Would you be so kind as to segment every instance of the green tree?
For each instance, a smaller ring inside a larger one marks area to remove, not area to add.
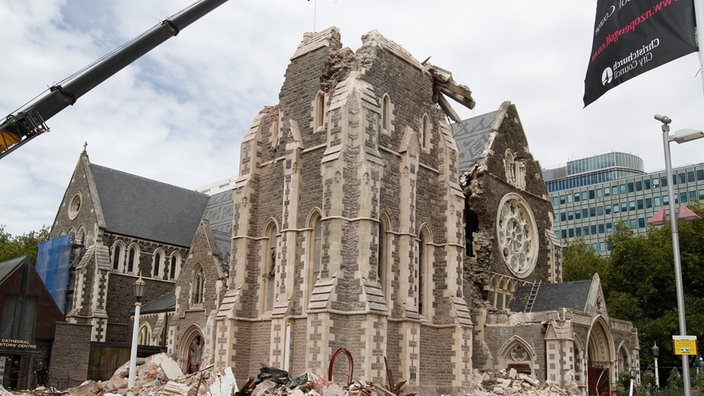
[[[609,267],[609,260],[601,255],[593,248],[587,245],[581,237],[572,241],[562,250],[563,258],[563,281],[572,281],[590,279],[593,277],[594,273],[598,273],[602,281],[602,288],[604,288],[603,282],[608,279]]]
[[[5,231],[5,226],[0,224],[0,262],[15,258],[22,256],[28,256],[32,263],[36,263],[37,252],[39,243],[47,240],[49,236],[49,228],[45,226],[40,231],[32,231],[18,236],[14,236]]]
[[[610,258],[610,269],[604,290],[610,315],[617,318],[631,321],[638,329],[641,348],[641,364],[644,368],[652,359],[650,348],[655,341],[660,348],[660,358],[663,366],[680,367],[680,357],[674,354],[672,348],[672,335],[679,335],[679,326],[673,252],[672,247],[672,231],[669,224],[649,229],[646,235],[636,236],[624,223],[619,223],[608,240],[612,248]],[[704,340],[704,273],[701,269],[704,264],[704,220],[678,222],[678,237],[680,244],[680,251],[687,329],[688,335],[695,335]],[[689,203],[689,208],[704,218],[704,210],[699,203]]]

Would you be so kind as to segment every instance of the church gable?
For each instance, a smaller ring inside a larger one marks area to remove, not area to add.
[[[72,241],[87,246],[92,245],[98,236],[97,231],[105,223],[89,162],[87,153],[83,151],[80,156],[65,192],[54,220],[50,233],[50,238],[55,238],[62,235],[70,235]]]
[[[460,149],[460,166],[469,166],[469,169],[461,169],[460,183],[466,195],[465,222],[466,251],[473,271],[464,274],[470,282],[466,287],[475,303],[488,300],[494,309],[506,309],[506,298],[513,296],[516,286],[555,282],[559,277],[561,263],[556,262],[552,232],[552,207],[547,197],[537,161],[533,160],[515,106],[505,101],[497,111],[471,119],[454,128],[455,136],[459,139],[458,147],[470,150],[464,152]],[[473,139],[482,144],[477,147],[469,144]]]

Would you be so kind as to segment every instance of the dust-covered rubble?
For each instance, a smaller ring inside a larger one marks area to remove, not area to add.
[[[348,385],[329,381],[313,373],[308,372],[292,379],[286,371],[270,367],[262,367],[256,378],[251,378],[238,388],[233,372],[230,367],[219,370],[207,367],[194,374],[184,375],[176,362],[165,354],[158,354],[147,358],[143,364],[137,366],[134,393],[138,396],[183,395],[192,396],[253,396],[276,395],[309,396],[419,396],[426,395],[443,396],[430,391],[426,393],[422,385],[418,387],[402,386],[403,381],[396,386],[392,387],[361,380],[354,380]],[[473,378],[474,388],[460,396],[518,395],[535,396],[568,396],[581,394],[580,389],[575,385],[562,388],[549,381],[541,381],[512,369],[493,372],[483,372],[475,371]],[[11,392],[0,387],[0,396],[38,395],[95,396],[100,395],[115,396],[128,394],[128,362],[119,368],[108,381],[95,381],[89,380],[77,387],[61,390],[42,388],[20,392]]]

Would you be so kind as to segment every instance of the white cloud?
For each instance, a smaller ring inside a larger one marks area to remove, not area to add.
[[[373,29],[403,46],[420,61],[430,56],[430,62],[453,72],[455,80],[470,87],[478,106],[473,110],[455,107],[463,118],[494,111],[506,99],[516,104],[534,156],[546,167],[562,166],[569,160],[612,151],[626,151],[642,156],[648,170],[664,169],[660,126],[652,114],[663,113],[673,118],[672,128],[704,128],[704,100],[697,56],[693,53],[636,78],[611,91],[585,109],[582,103],[583,83],[590,51],[595,1],[566,2],[558,0],[448,0],[433,2],[414,0],[268,0],[244,0],[227,2],[79,99],[77,103],[47,121],[51,130],[0,161],[0,222],[13,234],[25,233],[51,223],[85,141],[91,162],[188,188],[192,188],[237,174],[240,139],[263,106],[276,104],[286,67],[304,32],[339,26],[344,46],[357,50],[363,34]],[[4,60],[0,64],[0,110],[10,113],[47,88],[191,4],[192,0],[11,0],[0,3],[0,22],[4,28],[0,48]],[[672,148],[674,165],[701,162],[702,147],[698,142]]]

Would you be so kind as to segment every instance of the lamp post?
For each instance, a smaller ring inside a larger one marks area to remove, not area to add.
[[[135,308],[130,357],[130,359],[127,395],[130,396],[135,396],[134,389],[136,371],[137,345],[138,342],[139,320],[141,304],[141,300],[144,294],[145,288],[145,283],[142,278],[140,273],[139,278],[134,282]]]
[[[654,365],[655,381],[656,389],[659,389],[660,385],[659,381],[658,362],[659,347],[655,344],[657,343],[655,341],[654,344],[652,348],[652,352],[654,359]]]
[[[673,250],[675,276],[678,311],[680,336],[687,336],[682,276],[677,222],[675,214],[675,198],[673,184],[671,159],[669,142],[674,141],[678,143],[683,143],[700,138],[704,137],[704,131],[685,129],[679,130],[672,135],[669,134],[670,130],[669,124],[673,121],[667,116],[657,114],[653,117],[662,123],[663,141],[668,188],[669,203]],[[687,355],[682,355],[682,373],[685,396],[691,396],[691,389],[689,367]]]

